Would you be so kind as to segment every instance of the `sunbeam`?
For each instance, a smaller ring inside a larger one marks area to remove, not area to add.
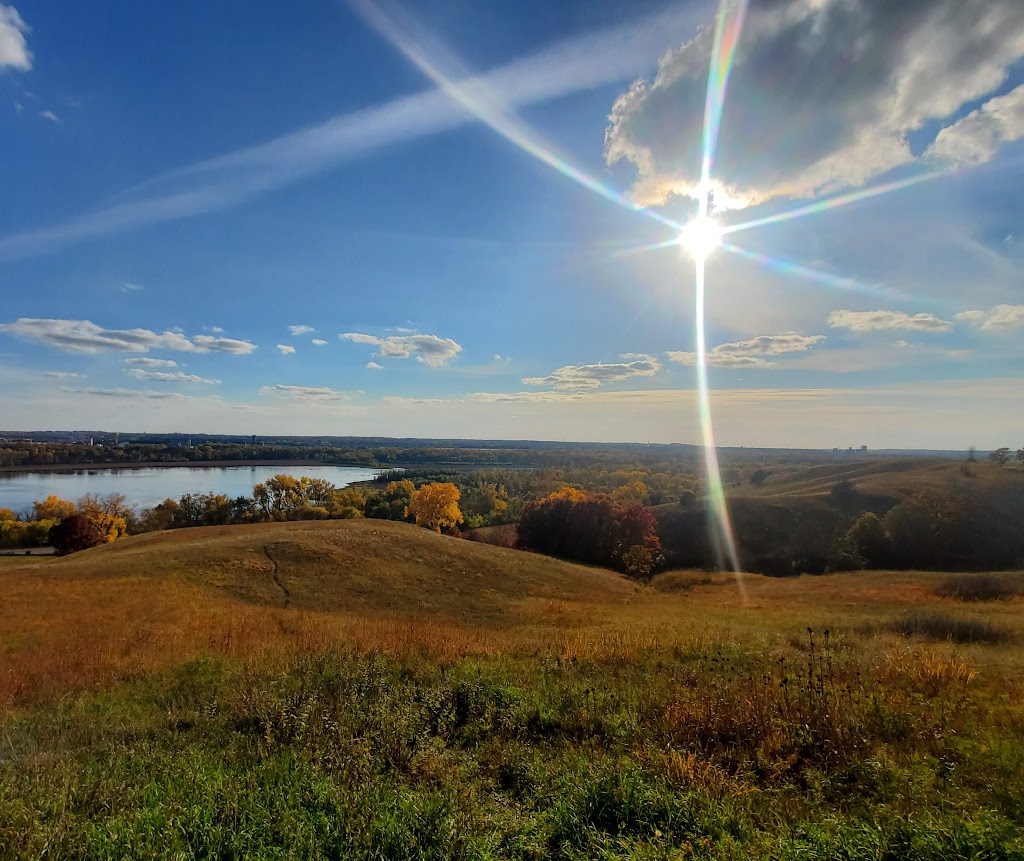
[[[922,183],[948,175],[942,172],[932,172],[878,185],[858,191],[845,194],[765,217],[724,227],[722,231],[726,235],[764,226],[788,221],[842,207],[847,205],[912,187]]]
[[[872,295],[892,300],[901,300],[913,298],[910,294],[875,284],[870,284],[853,278],[836,275],[816,269],[782,258],[774,257],[744,248],[728,242],[721,242],[721,249],[758,263],[777,272],[823,283],[837,290],[858,292],[867,295]]]
[[[702,159],[697,218],[680,233],[693,259],[695,271],[695,314],[698,387],[698,407],[704,453],[707,490],[713,528],[713,543],[721,560],[737,573],[737,582],[742,590],[739,558],[721,478],[711,411],[707,369],[705,309],[705,258],[721,240],[721,229],[711,222],[712,170],[727,86],[747,6],[746,0],[722,0],[717,17],[707,86],[702,144]]]
[[[421,46],[409,38],[395,19],[370,0],[348,0],[351,6],[369,26],[397,50],[455,102],[526,153],[555,169],[564,176],[615,204],[679,231],[683,228],[679,223],[655,211],[639,206],[621,194],[575,166],[558,154],[522,121],[501,106],[501,97],[478,79],[474,82],[451,53],[437,44],[433,46],[433,57],[427,55]],[[466,83],[456,83],[457,78],[465,79]],[[443,60],[439,59],[440,54],[446,55]]]

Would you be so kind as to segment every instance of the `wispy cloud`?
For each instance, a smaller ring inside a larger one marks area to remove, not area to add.
[[[328,341],[320,338],[315,338],[311,340],[312,344],[316,346],[324,346],[328,344]]]
[[[183,383],[213,385],[220,385],[220,380],[204,378],[200,376],[179,371],[165,371],[147,370],[143,368],[132,368],[127,372],[136,379],[172,383]]]
[[[177,363],[173,360],[147,357],[134,357],[122,360],[125,365],[133,367],[150,368],[163,368],[176,367]]]
[[[313,327],[306,325],[290,325],[288,328],[292,336],[298,336],[315,333],[317,330]]]
[[[795,333],[788,334],[759,336],[749,340],[720,344],[709,351],[707,355],[707,364],[711,366],[739,368],[768,368],[777,366],[775,358],[789,354],[804,353],[827,339],[822,335],[807,336]],[[672,351],[666,353],[672,361],[691,366],[697,364],[698,354],[694,352]]]
[[[344,403],[352,400],[355,396],[363,394],[362,390],[349,392],[335,390],[328,387],[317,387],[294,385],[277,384],[261,387],[260,394],[265,397],[272,397],[309,404],[319,405]]]
[[[415,357],[417,361],[432,367],[440,367],[446,365],[462,351],[463,347],[452,339],[430,334],[416,334],[389,336],[384,338],[363,333],[341,333],[339,339],[359,344],[370,345],[377,347],[376,357],[381,358],[407,359]]]
[[[159,176],[126,194],[122,201],[49,226],[0,237],[0,260],[48,253],[67,245],[154,224],[224,209],[348,162],[386,146],[450,130],[473,122],[471,115],[436,88],[335,118],[257,145],[214,158]],[[501,93],[506,109],[517,109],[635,77],[669,46],[689,37],[706,16],[706,9],[673,8],[625,25],[570,39],[461,83],[473,89]]]
[[[277,351],[283,355],[290,355],[295,354],[296,350],[294,346],[281,344],[277,344],[276,347]]]
[[[136,292],[144,290],[144,286],[140,284],[132,282],[127,282],[122,285],[121,290],[123,292]]]
[[[857,333],[864,333],[874,331],[884,331],[905,330],[923,332],[944,333],[952,330],[952,324],[929,313],[920,313],[912,315],[905,312],[881,310],[873,311],[861,311],[838,310],[831,313],[828,318],[829,325],[834,328],[844,328]]]
[[[47,378],[56,379],[77,379],[84,378],[85,375],[75,372],[50,371],[48,372],[44,372],[42,376]]]
[[[40,112],[39,113],[39,117],[47,120],[55,124],[59,124],[63,121],[57,114],[50,110],[45,110]]]
[[[599,363],[563,366],[542,377],[525,377],[522,381],[525,385],[546,386],[561,390],[594,389],[609,383],[621,382],[636,377],[649,377],[658,373],[662,366],[655,357],[637,354],[628,354],[630,361],[619,363]]]
[[[980,310],[970,310],[956,314],[955,319],[969,323],[983,330],[1003,330],[1024,327],[1024,305],[1018,305],[1000,304],[988,311]]]
[[[0,324],[0,333],[5,333],[49,347],[83,353],[97,353],[115,351],[144,353],[156,349],[198,353],[215,352],[247,354],[257,350],[256,345],[247,341],[196,334],[191,340],[179,331],[170,330],[159,332],[141,328],[122,330],[106,329],[88,320],[20,318],[14,322]]]

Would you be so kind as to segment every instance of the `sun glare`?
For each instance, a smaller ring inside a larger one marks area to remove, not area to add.
[[[705,260],[721,245],[723,233],[722,229],[713,218],[705,216],[698,216],[684,226],[678,237],[677,241],[695,261],[699,263]]]

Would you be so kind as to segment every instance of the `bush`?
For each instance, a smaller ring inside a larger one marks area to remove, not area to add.
[[[1008,579],[990,574],[958,574],[948,578],[934,588],[933,593],[940,597],[945,597],[967,602],[1005,600],[1013,597],[1020,593],[1019,587]]]
[[[889,625],[890,630],[904,636],[919,636],[938,641],[951,641],[957,643],[1004,643],[1010,639],[1009,633],[986,622],[979,620],[958,618],[937,614],[913,614],[902,617]]]

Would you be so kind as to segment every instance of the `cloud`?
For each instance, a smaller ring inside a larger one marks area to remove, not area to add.
[[[442,338],[436,335],[422,334],[397,335],[384,338],[362,333],[344,333],[339,335],[340,339],[360,344],[377,346],[375,357],[382,358],[408,359],[415,356],[416,360],[431,367],[440,367],[446,365],[462,351],[463,347],[450,338]]]
[[[313,327],[306,325],[291,325],[288,327],[292,336],[298,336],[315,333],[317,330]]]
[[[276,349],[283,355],[288,355],[295,354],[296,350],[294,346],[289,345],[277,344]]]
[[[777,365],[771,358],[794,353],[804,353],[827,339],[822,335],[803,335],[794,333],[758,336],[749,340],[720,344],[707,353],[707,364],[711,366],[741,368],[760,368],[773,367]],[[698,354],[694,352],[673,351],[666,353],[672,361],[692,366],[697,364]]]
[[[607,383],[619,382],[636,377],[650,377],[659,372],[662,366],[656,358],[639,354],[628,354],[632,361],[620,363],[602,363],[564,366],[543,377],[531,377],[523,378],[522,382],[527,385],[546,386],[561,390],[590,389],[597,388]]]
[[[115,398],[146,400],[190,400],[191,396],[176,392],[160,392],[156,391],[121,388],[82,388],[60,387],[60,391],[71,394],[81,394]]]
[[[31,70],[33,57],[27,46],[26,36],[31,29],[24,21],[14,7],[0,3],[0,72],[7,67],[23,71]]]
[[[993,92],[1006,81],[1009,68],[1024,55],[1024,9],[1019,0],[855,0],[775,0],[750,4],[733,66],[715,158],[715,173],[722,183],[715,200],[737,206],[782,197],[804,197],[863,184],[874,177],[917,160],[907,137],[952,120],[963,107]],[[610,166],[623,159],[635,166],[638,176],[631,195],[643,205],[663,203],[673,195],[693,195],[699,183],[701,136],[713,29],[710,25],[660,59],[654,79],[638,79],[613,105],[606,134],[606,159]],[[1003,119],[1016,109],[1006,103],[993,105],[983,123],[1001,128],[994,142],[1020,136],[1020,121]],[[961,155],[953,141],[976,135],[974,120],[938,148]],[[969,150],[976,159],[991,158],[994,148],[977,146]]]
[[[144,290],[144,286],[137,283],[127,282],[122,285],[121,290],[123,292],[135,292]]]
[[[133,368],[127,372],[137,379],[162,382],[202,384],[209,385],[220,385],[220,380],[204,378],[193,374],[187,374],[182,371],[167,372],[163,371],[147,370],[140,368]]]
[[[0,260],[46,253],[66,245],[154,224],[225,209],[378,151],[382,147],[437,134],[472,123],[475,119],[440,89],[432,89],[342,115],[247,148],[221,155],[155,178],[131,191],[127,198],[56,224],[0,237]],[[630,23],[552,44],[536,53],[473,77],[466,85],[477,84],[503,97],[505,109],[518,109],[636,77],[657,54],[692,31],[698,19],[695,9],[674,7]]]
[[[205,335],[197,335],[192,338],[196,352],[217,352],[240,355],[248,355],[258,349],[256,344],[243,340]]]
[[[952,324],[929,313],[921,313],[910,315],[904,312],[882,310],[861,312],[845,310],[837,310],[828,315],[828,323],[833,328],[844,328],[857,333],[880,331],[906,330],[923,332],[942,333],[952,331]]]
[[[203,330],[215,334],[221,334],[225,331],[222,327],[218,326],[203,326]]]
[[[253,352],[257,346],[246,341],[198,335],[191,340],[179,332],[170,330],[159,333],[141,328],[122,330],[105,329],[87,320],[20,318],[12,323],[0,324],[0,332],[8,333],[20,338],[51,347],[75,352],[92,353],[119,351],[145,353],[152,349],[164,349],[185,352],[223,352],[245,354]]]
[[[984,330],[996,330],[1016,328],[1024,326],[1024,305],[1016,305],[1002,304],[994,307],[989,311],[971,310],[955,314],[955,320],[963,321]]]
[[[311,344],[318,346],[323,346],[328,344],[328,341],[320,338],[315,338],[311,340]]]
[[[40,112],[39,113],[39,117],[47,120],[51,122],[59,125],[62,121],[60,117],[57,114],[50,110],[45,110]]]
[[[260,388],[260,394],[266,397],[272,397],[309,404],[331,404],[351,401],[355,396],[363,394],[363,391],[344,392],[325,387],[317,387],[278,384]]]
[[[74,372],[64,372],[50,371],[48,372],[44,372],[42,376],[55,379],[64,379],[85,378],[85,375]]]
[[[383,366],[373,361],[369,361],[366,366],[369,369],[378,370],[382,370]]]
[[[952,125],[941,130],[926,153],[958,164],[975,164],[990,161],[1003,144],[1024,138],[1024,84],[1005,95],[991,99],[979,108]]]
[[[129,366],[145,368],[161,368],[176,367],[177,363],[173,360],[147,357],[134,357],[122,360],[122,363]]]

